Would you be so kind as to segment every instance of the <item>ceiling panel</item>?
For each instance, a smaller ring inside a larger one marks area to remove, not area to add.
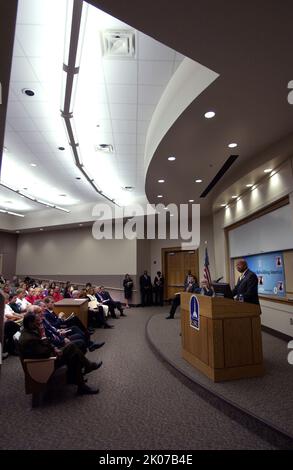
[[[37,131],[38,129],[35,123],[29,118],[10,118],[12,119],[8,119],[8,122],[15,131]]]
[[[118,120],[113,120],[112,122],[112,126],[114,134],[119,133],[127,133],[131,134],[136,133],[137,129],[137,121],[135,120],[124,120],[120,119]]]
[[[141,85],[159,85],[166,86],[171,77],[172,73],[173,66],[173,62],[169,62],[139,61],[138,82]]]
[[[138,40],[139,48],[138,46],[139,56],[139,60],[147,60],[154,61],[152,60],[165,61],[174,61],[175,56],[176,52],[168,47],[154,40],[148,36],[140,32],[138,35]]]
[[[107,88],[109,100],[110,103],[117,103],[136,104],[137,102],[137,85],[108,85]]]
[[[139,85],[138,90],[138,104],[156,105],[159,101],[165,88],[164,86],[144,85]]]
[[[154,105],[139,105],[138,108],[138,120],[141,121],[150,121],[152,117],[155,107]]]
[[[12,101],[8,103],[7,116],[9,118],[19,117],[20,118],[25,118],[27,117],[27,113],[24,107],[21,102],[17,101]]]
[[[115,144],[116,146],[121,144],[124,145],[136,145],[136,134],[117,134],[116,132],[115,137]]]
[[[133,60],[134,61],[128,60],[109,60],[103,60],[105,80],[109,84],[118,84],[133,85],[137,84],[137,62]]]
[[[11,74],[11,81],[18,82],[36,82],[39,80],[38,79],[33,70],[27,58],[23,57],[16,57],[14,58],[13,58]]]
[[[111,115],[112,119],[116,119],[135,120],[137,117],[137,105],[127,104],[117,104],[114,103],[110,104]]]

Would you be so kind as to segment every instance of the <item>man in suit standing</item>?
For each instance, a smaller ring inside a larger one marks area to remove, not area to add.
[[[155,305],[158,305],[163,306],[164,304],[164,277],[163,277],[161,272],[159,271],[158,270],[157,274],[154,279],[154,285],[155,301]]]
[[[151,305],[152,303],[152,285],[150,276],[149,276],[147,271],[144,271],[144,274],[140,276],[140,281],[141,301],[142,307]]]
[[[236,300],[240,300],[242,298],[244,302],[247,302],[255,304],[259,304],[258,291],[258,278],[255,273],[249,270],[246,260],[240,259],[236,265],[237,271],[241,274],[235,287],[232,292],[233,296]]]

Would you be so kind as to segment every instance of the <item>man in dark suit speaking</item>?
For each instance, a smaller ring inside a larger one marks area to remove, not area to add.
[[[259,304],[258,291],[258,278],[255,273],[249,270],[247,263],[243,258],[237,262],[236,267],[239,273],[241,274],[235,287],[232,292],[233,296],[237,300],[243,299],[243,301],[255,304]]]

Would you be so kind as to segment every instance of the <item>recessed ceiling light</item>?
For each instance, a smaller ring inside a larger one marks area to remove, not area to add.
[[[80,227],[84,226],[82,225],[84,224],[79,224]]]
[[[22,88],[22,93],[26,94],[26,95],[31,97],[35,95],[35,92],[33,90],[24,88],[23,90]]]
[[[29,189],[26,187],[24,187],[23,190],[25,190],[25,191]]]
[[[268,173],[272,171],[272,169],[270,168],[268,168],[264,170],[264,173]]]
[[[30,166],[35,167],[38,165],[34,163],[31,163]]]
[[[164,210],[168,210],[168,207],[164,207]]]
[[[170,214],[170,217],[173,217],[174,215],[175,214]]]
[[[163,195],[159,195],[156,197],[160,198],[163,198]]]
[[[237,197],[237,201],[240,201],[241,199],[241,197]]]
[[[81,177],[76,177],[76,180],[81,180]]]
[[[226,207],[226,204],[221,204],[221,207]]]
[[[197,183],[202,183],[202,179],[198,179],[194,181]]]
[[[158,183],[163,183],[166,181],[164,179],[160,179],[159,178]]]
[[[3,202],[9,204],[13,202],[9,200]]]
[[[247,184],[246,187],[248,188],[250,188],[254,185],[252,184]]]
[[[215,112],[214,111],[210,111],[205,113],[205,117],[206,119],[210,119],[214,117],[215,116]]]
[[[237,195],[233,195],[232,198],[233,199],[237,199],[238,196]]]
[[[8,152],[8,150],[6,146],[3,147],[3,152],[9,153]]]
[[[18,231],[17,229],[16,233],[20,233],[19,229]]]
[[[61,146],[57,148],[61,151],[64,151],[65,149],[66,148]]]
[[[43,231],[45,229],[41,228],[40,227],[40,231]]]
[[[67,195],[65,194],[59,194],[59,197],[67,197]]]
[[[227,146],[230,148],[235,148],[239,145],[236,143],[231,143]]]
[[[176,159],[176,157],[172,156],[167,158],[169,159],[167,160],[171,161],[175,161]]]
[[[190,199],[189,202],[192,203],[195,201],[192,199]]]

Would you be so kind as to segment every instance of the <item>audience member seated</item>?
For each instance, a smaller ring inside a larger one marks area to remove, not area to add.
[[[194,293],[199,291],[199,287],[195,277],[193,275],[189,274],[189,278],[185,285],[184,291]],[[173,299],[169,315],[165,318],[168,319],[173,319],[177,308],[180,304],[180,292],[176,293]]]
[[[26,295],[25,300],[29,302],[32,306],[33,305],[36,299],[35,292],[35,288],[34,290],[31,286],[28,291],[28,295]]]
[[[103,346],[106,342],[99,343],[95,343],[90,340],[90,333],[77,316],[71,316],[67,320],[63,318],[61,312],[58,317],[54,310],[54,302],[52,298],[46,297],[42,303],[45,306],[44,311],[44,316],[47,321],[59,332],[63,330],[71,332],[71,334],[75,334],[79,335],[85,343],[89,350],[89,351],[93,351]],[[70,333],[66,336],[71,339]]]
[[[54,300],[55,303],[63,299],[63,295],[60,292],[60,287],[58,286],[57,285],[54,289],[53,295],[52,296]]]
[[[76,384],[78,393],[82,395],[87,394],[97,394],[100,390],[94,389],[86,385],[84,375],[98,369],[102,364],[102,362],[97,363],[89,361],[74,343],[70,343],[61,348],[53,347],[46,336],[41,317],[34,312],[30,312],[25,315],[23,323],[23,330],[20,335],[19,346],[20,355],[22,359],[33,359],[48,358],[53,356],[57,356],[55,363],[55,367],[57,368],[63,365],[67,365],[68,371],[67,375],[68,383]]]
[[[105,291],[104,286],[98,286],[96,294],[97,300],[103,304],[108,306],[112,318],[117,318],[115,311],[116,308],[120,312],[120,316],[127,316],[123,313],[123,309],[121,303],[118,301],[114,301],[110,295],[109,292]]]
[[[88,311],[88,324],[96,328],[102,327],[106,329],[113,328],[113,326],[107,323],[103,309],[101,306],[97,306],[97,308],[89,308]],[[82,291],[74,290],[72,293],[72,297],[75,298],[80,299],[84,299],[88,300],[88,298],[86,292]]]
[[[12,355],[16,355],[15,344],[13,337],[16,332],[20,331],[20,326],[18,323],[22,322],[23,318],[23,314],[18,314],[13,311],[9,305],[9,298],[8,294],[4,294],[5,303],[4,318],[4,335],[3,354],[4,358],[7,354]]]
[[[99,302],[96,296],[96,292],[98,292],[98,287],[93,288],[92,286],[91,288],[89,288],[87,292],[87,296],[89,299],[89,306],[96,306],[96,308],[100,306],[103,308],[104,313],[105,317],[108,317],[109,315],[109,306],[106,305],[101,302]]]
[[[16,297],[15,302],[12,302],[9,304],[12,309],[17,313],[25,313],[27,309],[31,304],[30,302],[29,302],[25,299],[26,291],[22,289],[18,289],[16,292]]]

